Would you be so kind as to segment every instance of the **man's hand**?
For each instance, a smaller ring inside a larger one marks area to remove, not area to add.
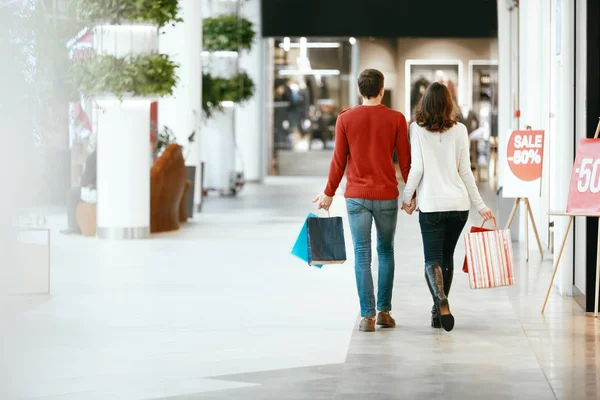
[[[416,202],[414,198],[413,198],[410,203],[411,204],[403,203],[403,204],[401,208],[403,210],[409,215],[412,215],[416,208]]]
[[[320,194],[311,202],[316,203],[317,203],[318,209],[323,209],[327,211],[329,211],[329,209],[332,203],[333,199],[333,197],[328,196],[324,194]]]

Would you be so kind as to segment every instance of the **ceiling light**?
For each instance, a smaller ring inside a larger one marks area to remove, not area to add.
[[[290,43],[290,39],[289,37],[285,37],[283,43],[284,44],[280,44],[280,48],[281,46],[286,52],[290,50],[291,45]]]
[[[284,76],[312,75],[331,76],[335,76],[340,75],[340,71],[335,69],[313,69],[307,70],[291,69],[279,70],[279,75]]]
[[[355,45],[356,43],[356,39],[354,37],[350,37],[349,39],[349,43],[352,45]]]
[[[325,42],[307,42],[306,44],[306,48],[340,48],[340,43]],[[284,49],[284,50],[289,51],[290,48],[299,48],[302,46],[298,43],[287,43],[287,50],[286,49],[286,42],[284,41],[285,42],[279,44],[279,47]]]

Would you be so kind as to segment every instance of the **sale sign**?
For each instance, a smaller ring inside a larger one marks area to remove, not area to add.
[[[539,196],[541,188],[544,143],[545,135],[543,130],[515,130],[510,133],[506,150],[506,157],[505,180],[503,192],[504,197],[530,197]]]
[[[574,165],[571,180],[567,206],[567,212],[577,213],[600,214],[600,139],[581,139],[578,146]]]

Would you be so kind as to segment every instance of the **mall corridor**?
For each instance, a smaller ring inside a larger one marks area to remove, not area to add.
[[[53,247],[52,296],[22,305],[23,298],[14,300],[24,313],[11,315],[3,332],[1,364],[13,377],[0,385],[6,392],[1,399],[87,400],[98,399],[368,399],[596,399],[600,390],[600,321],[587,316],[573,300],[553,293],[545,316],[539,314],[552,266],[532,251],[529,266],[519,253],[517,286],[490,290],[470,291],[465,274],[457,270],[451,299],[457,325],[451,333],[429,328],[430,297],[421,272],[422,249],[416,216],[400,215],[396,240],[396,272],[393,313],[399,326],[371,333],[357,332],[358,306],[355,291],[352,255],[345,265],[311,268],[288,254],[306,214],[314,210],[310,202],[322,184],[320,179],[278,178],[263,185],[249,185],[238,198],[208,198],[203,212],[181,231],[140,241],[99,241],[81,237],[57,235]],[[346,216],[342,197],[334,200],[332,214]],[[64,223],[62,214],[49,220],[57,229]],[[461,242],[455,259],[459,264],[464,250]]]

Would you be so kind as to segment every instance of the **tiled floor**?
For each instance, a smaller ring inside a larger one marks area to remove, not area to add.
[[[310,201],[319,190],[321,181],[312,179],[276,180],[265,186],[249,186],[238,199],[209,198],[203,213],[181,231],[135,242],[109,242],[54,234],[52,294],[49,298],[12,298],[14,311],[3,318],[0,333],[0,399],[270,399],[575,399],[600,399],[600,322],[588,316],[572,300],[553,294],[544,317],[539,313],[552,268],[551,261],[540,262],[533,251],[529,265],[518,260],[519,285],[509,288],[471,292],[465,276],[458,270],[450,301],[458,324],[451,334],[429,328],[430,297],[422,276],[422,251],[416,217],[400,216],[396,245],[397,268],[393,312],[399,327],[365,334],[355,330],[358,312],[351,257],[346,265],[314,270],[287,254],[306,213],[312,211]],[[343,200],[336,199],[332,213],[344,215]],[[62,217],[49,219],[57,229],[63,222]],[[462,244],[456,258],[461,259]]]

